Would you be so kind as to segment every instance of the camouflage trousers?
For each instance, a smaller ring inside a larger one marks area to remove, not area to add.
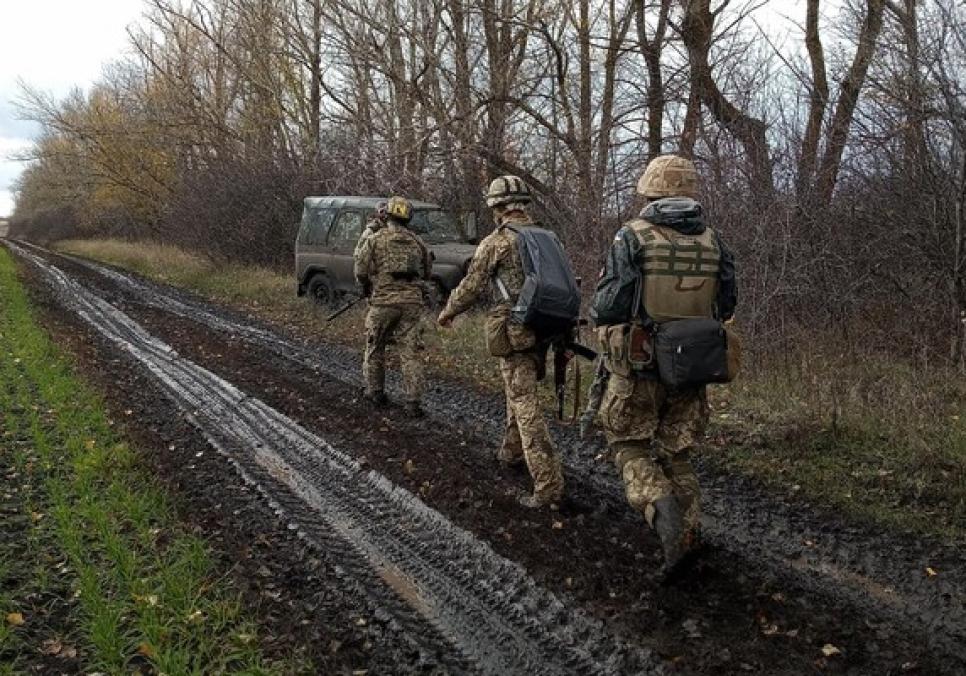
[[[500,359],[500,368],[505,387],[507,417],[504,441],[497,457],[508,464],[524,459],[534,483],[534,497],[553,501],[558,500],[563,496],[564,486],[560,457],[550,438],[548,427],[538,400],[538,357],[531,353],[514,353]]]
[[[624,484],[628,503],[643,514],[649,525],[653,525],[654,502],[668,496],[675,496],[680,503],[688,528],[697,527],[700,517],[700,488],[690,460],[690,452],[703,435],[708,419],[708,409],[705,387],[671,390],[657,381],[623,377],[612,373],[601,403],[599,418]]]
[[[366,342],[363,364],[363,371],[367,393],[384,392],[386,349],[387,345],[394,344],[398,347],[402,373],[404,394],[407,402],[419,402],[423,388],[423,365],[419,357],[424,350],[422,316],[422,306],[413,304],[370,306],[365,322]]]

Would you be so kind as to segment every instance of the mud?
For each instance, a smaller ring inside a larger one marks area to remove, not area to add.
[[[556,430],[562,445],[568,449],[568,477],[576,503],[562,513],[520,514],[512,495],[526,486],[526,476],[499,471],[488,455],[495,435],[502,431],[502,410],[493,397],[443,382],[428,399],[437,417],[428,422],[409,421],[397,409],[376,413],[357,400],[354,356],[337,347],[299,343],[182,294],[111,271],[108,275],[57,257],[56,263],[123,309],[186,356],[324,437],[335,447],[420,495],[424,501],[484,540],[505,557],[521,563],[537,583],[558,593],[568,607],[577,607],[601,619],[608,631],[656,651],[680,670],[702,672],[758,670],[768,673],[797,673],[819,669],[865,673],[911,671],[956,673],[962,666],[962,555],[951,546],[872,532],[763,494],[757,487],[734,478],[705,473],[709,496],[711,547],[686,583],[664,588],[656,582],[657,544],[622,502],[610,466],[592,461],[600,447],[576,444],[568,430]],[[925,581],[923,562],[944,571],[941,576]],[[830,642],[843,653],[827,659],[820,649]],[[397,596],[404,599],[413,589],[397,586]],[[98,351],[107,356],[116,350],[102,345]],[[381,581],[394,586],[391,575]]]

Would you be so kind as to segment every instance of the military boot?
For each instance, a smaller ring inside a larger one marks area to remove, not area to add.
[[[515,453],[509,448],[502,446],[496,453],[496,457],[499,463],[505,467],[509,468],[522,466],[525,462],[525,458],[522,452]]]
[[[683,513],[676,497],[668,496],[653,502],[654,514],[652,525],[661,540],[665,561],[663,572],[665,576],[670,575],[689,551],[689,541],[688,532],[683,517]]]

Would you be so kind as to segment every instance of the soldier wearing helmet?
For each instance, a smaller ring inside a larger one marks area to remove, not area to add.
[[[529,213],[531,197],[528,185],[517,176],[507,175],[492,180],[486,195],[487,204],[493,212],[496,229],[481,242],[462,282],[451,294],[447,304],[438,317],[440,326],[449,327],[454,317],[469,309],[490,286],[493,296],[493,305],[486,318],[486,338],[489,352],[499,360],[505,390],[507,415],[504,439],[496,458],[507,467],[525,462],[534,483],[533,493],[520,498],[521,504],[528,507],[553,506],[562,499],[564,486],[559,455],[551,440],[537,395],[537,384],[545,356],[535,334],[527,326],[510,321],[511,308],[522,288],[524,276],[514,228],[535,225]]]
[[[615,237],[596,289],[591,311],[609,375],[598,416],[626,490],[627,501],[642,514],[661,539],[665,557],[665,570],[670,572],[696,544],[700,513],[700,491],[690,459],[691,452],[702,436],[709,416],[705,386],[671,389],[658,380],[650,339],[663,323],[679,319],[714,318],[724,321],[732,317],[736,303],[734,258],[716,231],[705,224],[703,210],[698,201],[698,175],[692,162],[676,155],[663,155],[650,162],[636,187],[646,204],[638,217],[623,226]]]
[[[384,200],[377,204],[375,209],[367,221],[364,229],[358,241],[354,250],[354,261],[358,259],[364,243],[372,235],[386,225],[387,219],[387,214],[386,210],[387,204]],[[364,296],[368,296],[370,290],[360,284],[360,289]],[[358,273],[356,276],[358,282]]]
[[[385,205],[385,223],[359,240],[354,257],[354,272],[356,279],[369,301],[369,308],[366,319],[366,344],[363,362],[366,397],[376,405],[384,405],[387,400],[385,393],[385,352],[387,344],[394,343],[399,349],[406,409],[413,415],[423,415],[420,402],[423,385],[421,355],[424,348],[421,317],[423,302],[422,282],[430,278],[432,263],[430,251],[419,237],[407,227],[412,215],[412,204],[404,197],[391,197]]]

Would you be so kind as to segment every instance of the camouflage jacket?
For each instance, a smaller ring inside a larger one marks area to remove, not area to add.
[[[364,286],[371,285],[372,291],[369,302],[373,305],[423,304],[423,291],[421,282],[430,278],[432,263],[430,251],[416,234],[404,227],[391,222],[361,238],[354,254],[354,273],[357,281]],[[389,242],[400,235],[407,235],[418,248],[420,261],[418,273],[411,278],[402,278],[389,274],[387,267],[389,260]]]
[[[363,232],[358,241],[354,250],[354,261],[358,260],[359,254],[365,241],[375,233],[385,227],[385,222],[377,218],[373,217],[367,221]]]
[[[455,317],[470,308],[488,288],[492,289],[494,303],[499,308],[503,305],[505,310],[515,302],[523,285],[524,274],[518,251],[517,234],[505,226],[516,226],[525,227],[535,224],[528,216],[519,212],[512,212],[501,223],[499,227],[486,237],[480,243],[470,264],[466,275],[457,288],[453,290],[442,314],[446,317]],[[500,291],[495,287],[497,279],[501,280],[509,295],[509,300],[505,299]]]

